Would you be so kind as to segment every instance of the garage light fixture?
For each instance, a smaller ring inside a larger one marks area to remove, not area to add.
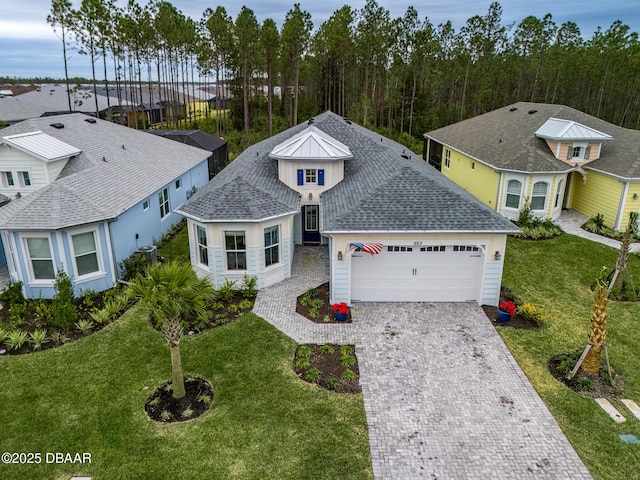
[[[313,198],[313,194],[311,193],[309,193],[308,198],[310,202]]]
[[[638,198],[638,194],[636,193],[634,193],[633,198],[635,200],[639,199]]]
[[[342,261],[343,259],[343,254],[340,250],[338,253],[337,259],[338,258],[339,261]]]
[[[498,261],[501,259],[501,255],[499,251],[495,251],[494,259]]]

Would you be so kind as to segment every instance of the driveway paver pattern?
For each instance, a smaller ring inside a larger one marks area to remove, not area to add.
[[[296,297],[308,289],[328,281],[328,252],[324,247],[296,247],[292,277],[259,292],[253,311],[299,343],[354,343],[358,357],[374,474],[377,479],[538,479],[575,480],[592,478],[546,407],[530,384],[480,307],[472,303],[359,303],[352,305],[352,324],[316,324],[295,313]]]

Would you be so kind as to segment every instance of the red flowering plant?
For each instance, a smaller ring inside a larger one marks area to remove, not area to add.
[[[516,306],[514,302],[512,301],[501,301],[499,305],[499,309],[503,311],[506,311],[510,316],[514,316],[516,313]]]
[[[338,303],[332,304],[331,308],[336,312],[342,314],[347,314],[348,312],[348,306],[345,302],[342,302]]]

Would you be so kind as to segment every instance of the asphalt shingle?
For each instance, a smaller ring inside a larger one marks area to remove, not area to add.
[[[96,120],[93,124],[84,120],[90,118],[83,114],[69,114],[50,118],[35,118],[18,123],[1,131],[3,136],[39,131],[82,150],[79,155],[70,159],[60,175],[54,182],[29,195],[12,201],[0,209],[0,227],[22,229],[57,229],[115,218],[122,213],[209,157],[211,152],[102,120]],[[51,123],[63,123],[65,128],[60,129],[52,127]]]
[[[544,140],[535,137],[535,133],[551,118],[555,118],[573,121],[611,136],[613,140],[602,142],[601,158],[587,164],[582,168],[598,170],[625,179],[640,179],[640,131],[623,128],[563,105],[521,102],[429,132],[426,136],[482,162],[502,170],[532,173],[537,172],[564,172],[572,170],[572,167],[555,158]]]
[[[389,230],[436,231],[496,231],[514,233],[518,231],[511,223],[483,204],[401,145],[328,111],[314,118],[313,126],[351,149],[354,158],[344,161],[344,180],[321,195],[322,231],[385,231]],[[201,221],[223,221],[235,218],[256,221],[273,216],[290,214],[300,209],[300,195],[278,180],[277,161],[268,157],[273,148],[307,128],[309,124],[303,123],[247,149],[205,187],[182,206],[178,211]]]

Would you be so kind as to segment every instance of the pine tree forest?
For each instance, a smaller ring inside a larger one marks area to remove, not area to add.
[[[427,16],[410,6],[401,18],[395,18],[375,0],[369,0],[361,10],[345,5],[319,26],[314,23],[310,14],[294,4],[280,27],[270,17],[260,22],[251,9],[245,6],[234,20],[222,6],[204,11],[201,19],[189,18],[167,1],[153,0],[143,6],[131,0],[125,8],[117,7],[112,0],[83,0],[76,11],[69,0],[53,0],[48,21],[62,40],[62,63],[73,49],[91,58],[94,84],[130,84],[127,94],[135,97],[142,85],[157,85],[158,102],[172,102],[196,82],[210,84],[218,101],[229,93],[229,109],[210,124],[212,133],[221,135],[233,129],[243,133],[244,144],[254,140],[252,132],[260,132],[262,139],[328,109],[410,145],[425,132],[516,102],[523,101],[565,104],[618,125],[640,129],[640,45],[637,34],[619,20],[586,36],[573,21],[557,25],[549,13],[541,18],[531,15],[514,24],[504,24],[500,3],[491,3],[486,14],[472,16],[457,32],[450,22],[433,25]],[[206,119],[191,117],[191,127],[202,127]]]

